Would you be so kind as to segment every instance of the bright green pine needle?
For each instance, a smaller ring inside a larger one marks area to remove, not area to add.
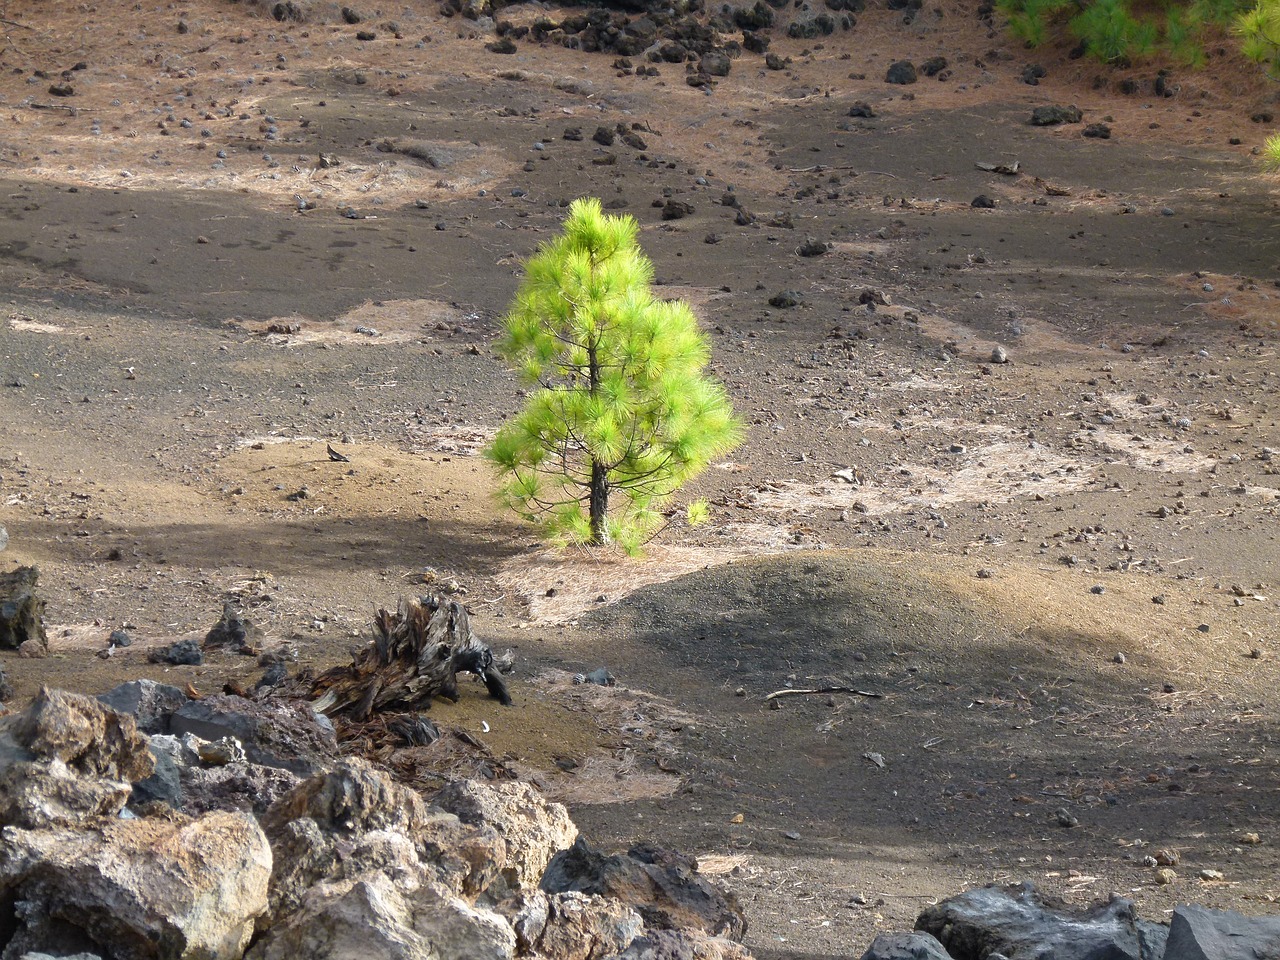
[[[502,477],[501,499],[521,516],[538,519],[552,539],[562,543],[616,543],[628,553],[635,553],[663,524],[662,509],[678,487],[742,442],[744,432],[721,385],[705,377],[711,351],[691,308],[685,302],[656,300],[652,295],[653,267],[638,246],[639,227],[633,217],[605,215],[598,200],[586,198],[571,203],[562,233],[538,249],[526,263],[524,279],[506,317],[499,351],[527,382],[544,387],[530,395],[523,410],[500,430],[485,453]],[[590,483],[593,467],[606,473],[611,500],[607,517],[590,515]],[[705,518],[705,503],[695,514]]]

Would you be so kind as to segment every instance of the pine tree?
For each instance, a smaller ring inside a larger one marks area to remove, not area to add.
[[[1280,0],[1258,0],[1255,6],[1239,15],[1234,26],[1242,41],[1242,50],[1245,56],[1257,62],[1267,64],[1272,79],[1280,79]]]
[[[1270,77],[1280,80],[1280,0],[1257,0],[1255,6],[1239,15],[1235,23],[1235,30],[1241,38],[1243,54],[1256,62],[1267,64]],[[1272,134],[1263,144],[1261,159],[1262,168],[1269,173],[1280,173],[1280,134]]]
[[[501,428],[486,454],[502,474],[502,499],[524,518],[541,523],[559,540],[595,544],[617,542],[632,552],[652,535],[660,522],[659,511],[685,482],[740,443],[743,431],[720,384],[704,375],[710,348],[689,305],[679,300],[657,300],[652,293],[653,267],[637,244],[638,225],[633,217],[605,215],[598,200],[585,197],[571,204],[562,234],[539,248],[526,264],[526,275],[509,310],[499,351],[533,389],[523,410]],[[623,507],[610,513],[610,499],[615,492],[623,497]],[[706,513],[700,505],[689,512],[692,518]]]

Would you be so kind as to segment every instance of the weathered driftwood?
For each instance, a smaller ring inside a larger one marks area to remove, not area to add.
[[[36,588],[39,573],[35,566],[19,568],[9,573],[0,574],[0,649],[21,649],[24,654],[30,656],[43,656],[47,654],[47,638],[43,624],[44,600],[37,595]]]
[[[774,691],[763,698],[767,701],[774,700],[784,696],[843,693],[869,698],[881,699],[885,696],[880,693],[867,691],[847,686],[827,686],[816,688],[787,688]]]
[[[437,696],[456,702],[459,698],[456,674],[469,671],[483,679],[491,697],[508,706],[512,701],[498,672],[490,648],[478,640],[471,629],[465,608],[456,601],[434,594],[420,599],[402,599],[395,614],[381,608],[375,618],[373,643],[358,652],[350,665],[331,669],[314,680],[310,692],[316,709],[329,716],[344,715],[359,721],[384,710],[411,711],[428,708],[432,699]]]

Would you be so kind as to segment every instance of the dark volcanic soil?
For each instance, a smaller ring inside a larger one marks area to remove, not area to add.
[[[1031,55],[990,34],[965,6],[928,4],[909,26],[890,10],[868,9],[854,30],[807,42],[771,32],[784,71],[748,52],[711,88],[688,87],[681,64],[644,78],[615,70],[614,57],[519,41],[515,55],[486,53],[492,27],[412,5],[369,43],[320,4],[305,23],[274,23],[261,7],[202,0],[124,10],[51,1],[9,7],[0,62],[0,520],[12,538],[0,564],[40,564],[54,656],[3,662],[20,695],[48,683],[92,691],[156,671],[145,651],[211,625],[232,594],[303,664],[341,661],[376,607],[427,585],[464,589],[481,631],[517,652],[516,707],[499,713],[474,693],[436,717],[484,735],[495,756],[570,803],[589,836],[604,845],[654,838],[694,852],[745,899],[758,956],[859,955],[877,928],[909,926],[925,902],[992,879],[1030,879],[1078,902],[1120,891],[1150,917],[1183,900],[1268,913],[1276,895],[1275,721],[1280,491],[1280,243],[1276,179],[1259,176],[1248,153],[1271,129],[1249,117],[1274,109],[1274,91],[1225,56],[1200,73],[1174,70],[1176,96],[1155,96],[1156,64],[1123,74],[1048,51],[1039,87],[1018,80]],[[693,302],[713,342],[713,365],[751,429],[747,444],[693,486],[714,505],[708,528],[668,527],[643,560],[547,551],[490,503],[491,479],[476,453],[520,398],[489,346],[526,257],[581,194],[636,216],[664,293]],[[254,661],[222,654],[167,674],[206,690],[259,673]],[[948,76],[902,87],[881,82],[891,60],[948,57]],[[1142,859],[1161,847],[1181,852],[1178,882],[1160,888]],[[1084,124],[1031,127],[1033,106],[1078,103]],[[606,665],[620,680],[615,688],[574,687],[567,674]],[[108,632],[127,624],[139,642],[102,660]],[[644,145],[592,140],[621,124]],[[694,207],[684,219],[661,219],[668,198]],[[764,698],[782,688],[855,690]],[[562,11],[507,8],[513,21]],[[67,69],[74,96],[48,94]],[[1111,139],[1081,137],[1104,121]]]

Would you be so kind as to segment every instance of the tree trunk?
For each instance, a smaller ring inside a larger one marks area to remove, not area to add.
[[[511,701],[488,646],[479,641],[471,630],[465,608],[459,602],[432,595],[418,600],[402,600],[396,613],[379,609],[374,625],[374,642],[360,651],[349,666],[335,667],[314,680],[309,691],[315,709],[329,716],[345,714],[356,720],[366,719],[371,713],[387,710],[414,710],[427,708],[436,695],[456,702],[459,697],[455,674],[464,671],[481,676],[492,697],[509,706]]]
[[[609,492],[608,476],[607,469],[593,459],[590,487],[590,513],[591,543],[604,546],[612,541],[608,527],[608,512],[607,508]]]

